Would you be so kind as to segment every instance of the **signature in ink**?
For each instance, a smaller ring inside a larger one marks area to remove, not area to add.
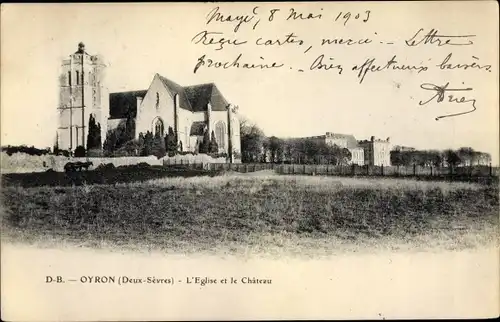
[[[471,113],[476,110],[476,99],[472,98],[467,98],[463,96],[459,98],[452,95],[446,95],[447,93],[451,92],[455,92],[470,91],[474,89],[470,88],[448,88],[449,82],[442,86],[438,86],[430,83],[426,83],[419,85],[422,89],[435,92],[434,96],[433,96],[425,102],[421,101],[419,103],[420,106],[425,105],[429,103],[434,100],[438,103],[445,101],[445,97],[447,96],[447,102],[452,103],[464,104],[465,103],[471,103],[472,109],[464,112],[445,115],[439,116],[435,118],[436,121],[443,118],[452,117]]]

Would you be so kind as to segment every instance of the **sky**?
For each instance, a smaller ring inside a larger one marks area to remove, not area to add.
[[[214,82],[229,102],[239,106],[239,112],[260,127],[268,136],[289,137],[320,135],[329,132],[352,134],[359,140],[372,137],[389,138],[393,144],[425,149],[442,149],[468,146],[492,154],[493,164],[498,164],[499,137],[498,126],[498,8],[491,4],[452,3],[360,3],[274,4],[212,4],[2,4],[1,24],[1,144],[24,144],[45,147],[52,146],[57,126],[58,82],[61,60],[76,51],[79,41],[85,42],[87,52],[103,56],[108,65],[105,82],[110,92],[147,89],[156,72],[182,85]],[[368,73],[361,85],[351,67],[374,57],[377,64],[383,65],[395,54],[399,63],[434,66],[450,53],[454,62],[471,62],[472,56],[481,64],[492,64],[491,70],[443,71],[432,67],[428,72],[388,71]],[[476,99],[476,111],[466,115],[435,120],[436,116],[468,110],[467,104],[433,102],[420,106],[418,102],[431,98],[434,94],[419,88],[424,82],[443,86],[447,81],[451,87],[471,87],[474,91],[459,94]],[[440,46],[428,44],[411,47],[404,44],[420,27],[426,31],[436,27],[443,34],[474,35],[474,46]],[[198,57],[231,62],[240,54],[242,62],[283,64],[284,68],[268,69],[219,69],[202,66],[193,74]],[[224,37],[248,42],[238,46],[226,44],[223,50],[216,50],[217,46],[197,44],[191,39],[203,30],[223,33]],[[235,23],[211,21],[207,24],[210,11],[217,6],[223,15],[251,15],[255,5],[257,13],[249,23],[243,23],[235,33]],[[374,42],[364,45],[320,45],[320,40],[326,37],[340,37],[356,39],[370,38]],[[290,43],[279,46],[255,46],[256,38],[282,40],[291,32],[305,44]],[[342,75],[334,70],[310,70],[311,63],[323,53],[325,62],[343,64]],[[321,14],[321,19],[287,20],[291,7],[298,12]],[[333,20],[340,12],[352,14],[349,20]],[[270,22],[268,11],[272,9],[280,9]],[[370,11],[367,23],[360,21],[367,16],[366,10]]]

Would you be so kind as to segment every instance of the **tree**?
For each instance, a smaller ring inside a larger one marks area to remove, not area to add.
[[[152,154],[159,158],[164,157],[166,154],[165,139],[161,136],[160,132],[156,132],[152,144]]]
[[[112,130],[109,130],[107,133],[106,140],[104,141],[103,148],[105,152],[105,154],[110,155],[115,151],[117,144],[118,139],[117,136],[117,132]]]
[[[102,148],[101,137],[101,129],[100,124],[96,123],[96,121],[93,115],[94,114],[90,114],[89,121],[88,129],[87,142],[87,150],[96,149],[100,149]]]
[[[144,140],[143,149],[141,152],[141,155],[144,156],[148,156],[153,154],[153,142],[154,138],[152,133],[149,131],[148,130],[144,136]]]
[[[395,166],[399,166],[403,165],[403,154],[399,149],[395,149],[395,150],[390,151],[390,158],[391,164]]]
[[[267,145],[269,152],[270,159],[269,161],[274,163],[283,161],[285,144],[284,141],[274,136],[273,136],[269,138]]]
[[[173,156],[177,153],[179,148],[178,144],[178,140],[172,128],[173,127],[169,127],[167,133],[165,137],[165,142],[166,150],[169,156]]]
[[[74,157],[85,157],[86,153],[85,148],[83,146],[79,145],[78,148],[77,146],[74,152]]]
[[[475,152],[471,147],[461,147],[457,152],[462,164],[464,165],[472,165]]]
[[[240,130],[241,148],[242,162],[259,162],[263,154],[263,145],[265,138],[263,131],[259,127],[254,124],[250,124],[246,119],[240,117]]]
[[[54,144],[53,149],[53,154],[58,155],[59,151],[59,145],[58,140],[59,142],[59,136],[57,131],[56,130],[56,135]]]
[[[205,154],[209,153],[209,149],[210,141],[208,130],[207,129],[204,133],[202,142],[200,143],[199,148],[199,153]]]
[[[341,148],[339,152],[339,162],[340,160],[339,164],[344,165],[348,165],[352,159],[352,153],[346,148]]]
[[[214,132],[212,131],[211,135],[211,139],[209,143],[208,150],[209,153],[216,154],[220,151],[218,151],[218,145],[215,136]]]
[[[139,140],[130,140],[123,145],[115,151],[114,150],[114,155],[117,156],[139,156],[143,148],[143,146]]]
[[[461,160],[457,152],[453,150],[449,149],[444,151],[444,158],[447,164],[452,167],[457,165],[460,164]]]
[[[134,139],[135,137],[135,119],[132,115],[131,113],[127,113],[127,116],[125,124],[125,128],[123,132],[123,139],[124,143]]]
[[[482,152],[476,151],[474,153],[474,162],[478,165],[488,165],[491,161],[491,154]]]
[[[143,133],[141,133],[143,132],[139,133],[138,140],[138,145],[141,147],[141,151],[140,149],[141,152],[143,148],[145,143],[145,138]]]
[[[441,152],[434,150],[430,150],[432,151],[428,151],[429,155],[430,162],[432,166],[437,167],[441,167],[441,166],[443,162],[443,156]]]

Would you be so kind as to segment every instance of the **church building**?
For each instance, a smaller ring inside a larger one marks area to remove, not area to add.
[[[135,91],[119,92],[109,94],[104,86],[104,65],[100,57],[89,55],[85,50],[84,44],[80,43],[77,51],[63,62],[60,80],[59,124],[57,134],[57,142],[60,149],[70,149],[74,151],[79,144],[86,148],[89,121],[92,116],[101,129],[101,137],[103,143],[107,133],[126,123],[128,118],[132,118],[135,124],[134,135],[135,139],[149,131],[154,135],[158,133],[164,138],[170,127],[177,136],[180,151],[197,152],[205,134],[214,135],[220,152],[233,156],[240,153],[240,126],[235,107],[227,101],[214,83],[186,86],[182,86],[167,78],[158,74],[154,76],[148,89]]]
[[[156,74],[147,90],[111,93],[109,101],[110,113],[107,127],[109,131],[115,129],[121,124],[125,124],[129,116],[135,120],[135,138],[137,139],[140,133],[145,134],[148,130],[154,134],[158,133],[164,138],[170,126],[177,135],[180,151],[198,152],[199,146],[206,131],[210,134],[214,134],[220,153],[228,153],[231,145],[233,152],[240,153],[240,144],[239,121],[234,107],[228,103],[215,84],[211,83],[191,86],[182,86],[163,76]]]

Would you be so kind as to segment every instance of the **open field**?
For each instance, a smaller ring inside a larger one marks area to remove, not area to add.
[[[3,187],[2,192],[2,221],[4,238],[31,243],[66,243],[87,247],[100,247],[144,249],[186,253],[206,252],[327,254],[341,250],[359,251],[367,247],[401,249],[424,249],[436,246],[451,249],[468,248],[498,242],[499,189],[497,185],[484,185],[467,183],[429,182],[398,179],[367,179],[302,176],[282,176],[264,172],[258,173],[220,175],[215,177],[169,178],[156,179],[145,182],[74,186],[70,187]]]

